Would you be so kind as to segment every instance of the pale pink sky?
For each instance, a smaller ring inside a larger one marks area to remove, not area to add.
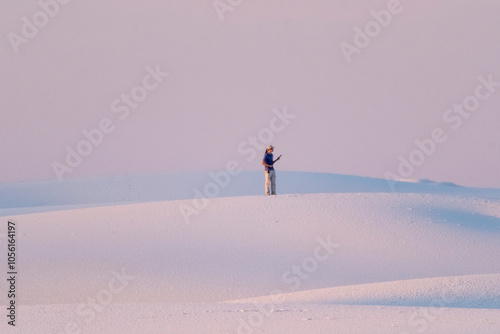
[[[64,163],[67,145],[73,148],[85,138],[80,132],[96,127],[103,118],[111,119],[116,128],[65,178],[117,174],[223,169],[228,161],[235,160],[245,169],[260,169],[261,150],[250,163],[238,150],[238,145],[270,124],[274,107],[298,115],[272,142],[283,156],[279,169],[324,172],[380,177],[387,171],[397,173],[400,155],[407,157],[417,148],[413,140],[429,138],[433,129],[441,127],[449,138],[410,175],[412,179],[426,178],[472,186],[500,187],[500,87],[455,131],[443,119],[446,110],[475,92],[480,75],[500,80],[500,4],[496,1],[401,1],[402,11],[348,64],[339,46],[343,42],[353,43],[355,25],[361,27],[374,18],[369,14],[387,7],[388,1],[244,1],[220,21],[211,0],[147,1],[72,1],[61,9],[37,35],[15,53],[7,37],[8,32],[20,34],[24,16],[31,18],[40,8],[37,1],[0,3],[0,35],[4,35],[0,55],[0,182],[56,179],[52,166],[53,161]],[[141,83],[150,65],[171,74],[123,121],[110,109],[111,102]]]

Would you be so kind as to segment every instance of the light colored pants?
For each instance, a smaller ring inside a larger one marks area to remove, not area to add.
[[[274,170],[270,170],[270,171],[265,172],[265,178],[266,180],[265,185],[265,189],[266,195],[276,195],[276,174]],[[271,188],[271,192],[269,192],[269,188]]]

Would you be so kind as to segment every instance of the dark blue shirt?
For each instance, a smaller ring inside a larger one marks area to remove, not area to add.
[[[265,171],[275,170],[274,169],[274,167],[272,167],[273,163],[273,154],[271,153],[266,153],[263,159],[264,163],[268,165],[271,165],[271,167],[269,167],[265,166]]]

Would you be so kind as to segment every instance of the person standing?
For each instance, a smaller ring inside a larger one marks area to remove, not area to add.
[[[265,166],[265,189],[266,195],[276,195],[276,176],[275,171],[273,165],[281,158],[281,154],[276,160],[273,160],[273,154],[274,148],[272,145],[268,145],[265,155],[261,164]]]

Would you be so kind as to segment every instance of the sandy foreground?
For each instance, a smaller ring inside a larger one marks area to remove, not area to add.
[[[468,190],[436,185],[440,191],[425,191],[385,192],[301,193],[273,196],[248,196],[213,198],[197,208],[197,214],[186,215],[186,207],[196,208],[192,199],[168,200],[60,210],[47,209],[37,213],[6,215],[1,219],[16,223],[17,262],[15,327],[8,325],[6,316],[0,325],[1,333],[346,333],[500,333],[500,197],[493,191]],[[0,301],[6,315],[7,295],[2,293]],[[1,236],[3,245],[7,240],[6,229]]]

